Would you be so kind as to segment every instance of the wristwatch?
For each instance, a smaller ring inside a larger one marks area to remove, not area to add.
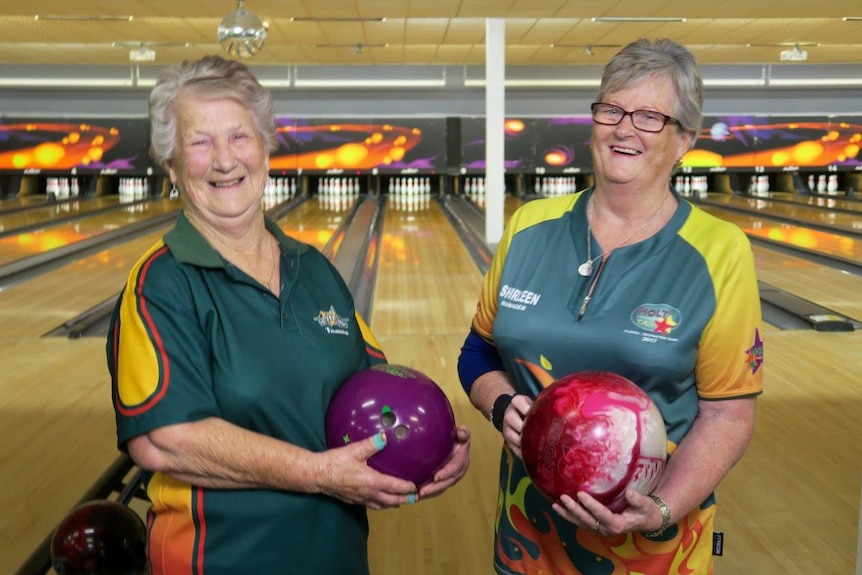
[[[655,495],[648,495],[655,502],[662,514],[662,524],[658,529],[652,532],[644,533],[644,536],[651,538],[660,537],[670,525],[671,521],[671,513],[666,503],[659,497]]]
[[[511,403],[514,396],[513,394],[503,393],[497,397],[493,404],[489,414],[489,420],[498,431],[502,432],[503,422],[505,412]]]

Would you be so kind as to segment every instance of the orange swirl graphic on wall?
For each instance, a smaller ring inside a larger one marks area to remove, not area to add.
[[[67,170],[77,166],[84,166],[101,161],[105,153],[116,145],[120,139],[120,130],[113,127],[109,128],[87,124],[37,123],[21,123],[17,124],[0,125],[0,135],[6,132],[44,136],[46,134],[57,134],[56,139],[37,143],[30,147],[25,147],[0,153],[0,166],[16,169],[46,169]]]
[[[273,156],[270,160],[271,169],[276,170],[298,169],[315,170],[342,169],[370,169],[376,167],[384,167],[402,160],[408,152],[422,141],[422,133],[421,129],[382,124],[329,124],[321,126],[281,126],[276,129],[278,133],[297,135],[303,133],[326,132],[356,135],[354,139],[329,148],[301,153]]]
[[[749,124],[734,126],[722,125],[725,131],[717,134],[714,127],[703,131],[700,138],[716,140],[717,135],[724,140],[735,139],[735,134],[742,132],[766,132],[780,130],[795,131],[807,130],[823,132],[820,137],[801,140],[791,145],[768,148],[758,148],[748,152],[725,155],[709,150],[695,149],[688,152],[682,159],[682,165],[694,168],[720,167],[741,168],[757,166],[770,167],[796,166],[801,167],[816,167],[842,163],[857,158],[862,144],[862,125],[846,123],[791,122],[759,125]]]

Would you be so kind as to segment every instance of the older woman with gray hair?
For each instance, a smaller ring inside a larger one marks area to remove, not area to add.
[[[498,574],[602,575],[640,573],[652,575],[712,574],[714,489],[745,452],[753,433],[756,397],[762,392],[763,350],[759,295],[750,243],[738,227],[711,216],[683,199],[670,185],[671,176],[694,144],[701,128],[702,82],[694,57],[686,48],[671,40],[638,40],[624,47],[605,67],[598,96],[591,107],[594,186],[571,196],[536,200],[521,207],[511,218],[484,281],[476,314],[459,359],[460,379],[473,404],[497,427],[503,437],[494,564]],[[645,390],[661,412],[668,438],[667,464],[650,494],[627,489],[621,506],[611,509],[584,490],[548,500],[532,483],[521,459],[521,432],[534,398],[551,382],[581,371],[605,371],[624,376]],[[510,302],[513,293],[533,293],[528,304]]]
[[[240,573],[310,573],[352,575],[368,573],[366,508],[389,508],[438,495],[465,475],[469,461],[469,432],[459,427],[451,458],[426,486],[378,473],[366,461],[385,446],[385,437],[379,436],[327,450],[324,420],[330,398],[349,375],[386,360],[337,271],[316,249],[290,238],[263,213],[262,201],[271,154],[276,145],[272,99],[244,64],[214,56],[169,67],[159,79],[150,96],[151,154],[166,170],[184,205],[175,226],[135,264],[116,308],[107,343],[119,444],[147,474],[146,490],[152,505],[148,514],[148,553],[151,575],[186,573],[221,575]],[[336,314],[343,329],[330,330],[314,320],[324,313]]]

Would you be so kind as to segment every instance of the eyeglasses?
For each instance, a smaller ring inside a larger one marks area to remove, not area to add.
[[[621,123],[625,116],[630,116],[634,128],[642,131],[654,133],[661,132],[667,123],[674,123],[679,125],[679,121],[672,117],[655,111],[641,110],[627,111],[617,106],[604,103],[592,103],[591,108],[593,121],[599,124],[606,125],[617,125]]]

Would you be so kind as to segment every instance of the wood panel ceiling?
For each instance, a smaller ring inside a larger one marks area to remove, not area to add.
[[[808,53],[807,63],[862,63],[862,0],[803,1],[799,0],[244,0],[244,8],[268,22],[268,36],[263,51],[247,61],[255,65],[480,65],[484,62],[485,18],[506,18],[506,65],[521,66],[566,65],[602,65],[623,44],[640,37],[669,37],[689,46],[702,64],[779,64],[779,52],[797,44]],[[222,51],[216,38],[220,19],[237,8],[237,0],[31,0],[23,2],[4,1],[0,7],[0,64],[113,65],[129,63],[129,51],[143,46],[156,52],[155,66]],[[634,18],[649,19],[641,22],[596,22],[592,18]],[[662,22],[661,18],[683,18],[682,22]]]

